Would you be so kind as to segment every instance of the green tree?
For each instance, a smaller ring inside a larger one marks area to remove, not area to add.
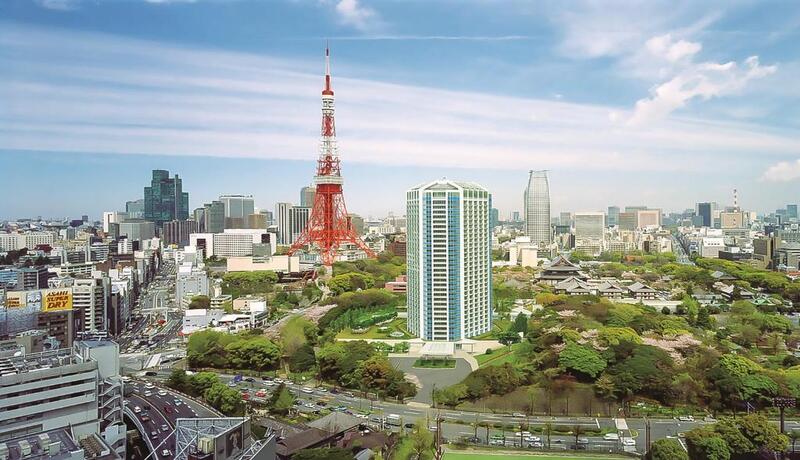
[[[213,407],[228,416],[240,416],[244,415],[244,404],[241,395],[236,389],[230,388],[224,384],[219,382],[214,384],[206,390],[203,396],[206,401]]]
[[[647,454],[647,460],[689,460],[689,456],[679,443],[673,439],[659,439],[652,444],[650,450]]]
[[[730,460],[731,456],[729,448],[725,440],[718,435],[714,434],[711,430],[696,429],[686,433],[688,452],[690,460]]]
[[[305,372],[313,369],[316,364],[316,359],[313,347],[308,344],[304,344],[296,350],[293,354],[289,356],[289,367],[292,372]]]
[[[417,460],[421,460],[425,454],[431,452],[433,445],[433,433],[424,425],[423,420],[418,419],[409,435],[411,440],[412,452]]]
[[[206,390],[208,389],[216,383],[219,383],[219,378],[215,373],[209,372],[200,372],[190,376],[188,384],[188,394],[195,396],[203,396]]]
[[[516,317],[513,324],[511,329],[515,332],[519,333],[520,331],[523,335],[527,334],[528,330],[528,317],[522,313],[519,313]]]
[[[563,369],[575,371],[581,376],[588,376],[592,379],[605,369],[606,365],[605,361],[598,353],[593,350],[571,342],[566,345],[559,355],[559,364]]]
[[[269,408],[270,412],[281,415],[286,415],[293,407],[295,398],[284,384],[280,384],[273,392],[267,404]]]
[[[191,301],[187,307],[187,309],[206,309],[210,308],[210,297],[203,295],[191,297]]]
[[[168,379],[166,383],[168,387],[180,392],[189,393],[189,379],[186,373],[183,369],[176,369],[178,368],[172,370]]]

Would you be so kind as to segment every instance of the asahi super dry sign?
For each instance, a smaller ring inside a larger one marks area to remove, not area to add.
[[[42,291],[43,297],[42,311],[45,312],[69,310],[73,309],[73,304],[72,289],[49,289]]]

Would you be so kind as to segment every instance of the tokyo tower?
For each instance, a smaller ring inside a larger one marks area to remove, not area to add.
[[[340,162],[336,140],[334,113],[334,93],[331,86],[330,61],[329,50],[326,46],[325,59],[325,84],[322,93],[322,119],[320,149],[315,179],[316,191],[314,202],[306,228],[290,248],[289,255],[308,245],[313,245],[317,247],[324,265],[329,266],[333,263],[342,243],[352,243],[371,257],[376,256],[358,236],[352,228],[347,212],[342,190],[343,180],[340,169]]]

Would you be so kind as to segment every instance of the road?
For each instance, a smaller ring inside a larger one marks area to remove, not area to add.
[[[676,256],[676,261],[681,264],[686,265],[696,265],[689,257],[686,253],[680,241],[673,234],[671,237],[672,241],[673,251]]]
[[[587,417],[556,417],[540,416],[522,417],[508,414],[470,412],[447,409],[436,409],[419,405],[409,405],[361,398],[350,392],[303,387],[299,384],[289,383],[285,384],[297,398],[296,409],[300,412],[313,412],[322,409],[321,400],[329,408],[344,411],[365,419],[365,423],[379,429],[384,428],[398,431],[401,427],[391,427],[383,424],[383,419],[391,413],[400,417],[401,425],[411,424],[422,418],[427,426],[434,428],[437,415],[442,418],[442,437],[451,440],[476,436],[475,423],[491,425],[488,431],[484,425],[477,429],[477,437],[483,445],[494,439],[504,439],[507,446],[520,445],[519,427],[521,423],[540,428],[547,424],[573,429],[577,426],[583,429],[604,429],[613,432],[614,424],[612,419]],[[651,440],[672,437],[707,423],[703,421],[683,422],[673,419],[651,419]],[[247,392],[253,400],[265,400],[276,386],[259,379],[252,382],[242,381],[235,385],[241,392]],[[607,440],[602,437],[578,435],[587,441],[579,447],[587,450],[602,451],[622,450],[621,441]],[[645,447],[645,419],[627,419],[628,426],[636,432],[635,445],[627,449],[643,452]],[[551,449],[570,448],[575,442],[575,435],[551,435]],[[220,380],[230,385],[235,376],[219,374]],[[160,371],[154,379],[167,379],[168,371]],[[257,390],[261,390],[265,393],[261,398],[255,397]],[[527,447],[531,442],[521,441],[522,446]],[[800,422],[787,422],[790,426],[794,424],[800,426]]]
[[[203,405],[161,386],[153,384],[150,388],[145,382],[131,380],[125,386],[132,391],[125,399],[127,407],[132,408],[139,407],[142,411],[136,415],[147,431],[141,435],[148,438],[157,452],[152,458],[161,459],[175,454],[175,445],[174,432],[178,418],[210,418],[220,416],[211,409]],[[163,455],[165,449],[170,451],[170,455]]]

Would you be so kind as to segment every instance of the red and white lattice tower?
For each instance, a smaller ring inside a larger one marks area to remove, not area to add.
[[[326,46],[325,63],[325,84],[322,94],[322,120],[320,150],[315,179],[316,193],[310,217],[305,229],[288,251],[290,255],[310,244],[318,248],[323,264],[329,266],[333,263],[342,243],[352,243],[364,251],[370,257],[376,256],[358,236],[353,229],[347,212],[342,189],[343,180],[340,169],[340,161],[337,148],[334,115],[334,93],[331,86],[330,63],[329,50]]]

